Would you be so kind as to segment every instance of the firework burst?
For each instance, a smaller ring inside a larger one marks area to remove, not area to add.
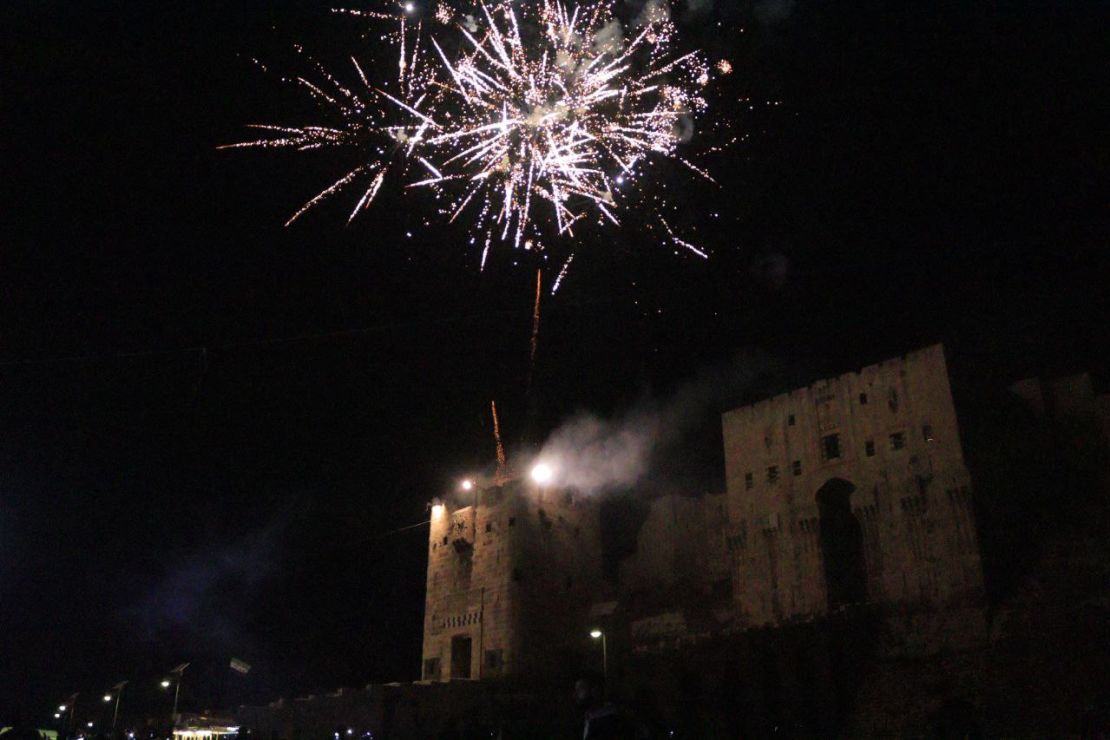
[[[703,257],[704,251],[677,236],[664,219],[661,201],[623,194],[658,161],[680,162],[701,178],[710,175],[679,152],[707,105],[702,92],[713,71],[699,52],[675,52],[676,29],[664,2],[649,2],[644,12],[624,25],[614,18],[613,0],[585,0],[576,5],[550,0],[485,0],[468,14],[441,3],[422,20],[420,7],[406,2],[378,11],[338,11],[390,26],[381,39],[398,50],[393,84],[376,84],[356,58],[350,59],[359,84],[348,86],[314,62],[314,78],[291,78],[327,112],[331,124],[296,126],[255,125],[263,137],[227,146],[305,150],[346,147],[359,154],[351,169],[295,212],[286,225],[316,205],[344,190],[358,188],[348,223],[371,204],[391,171],[402,177],[406,191],[432,190],[447,221],[466,220],[481,248],[482,266],[494,241],[541,252],[550,242],[572,238],[576,226],[589,221],[620,227],[623,210],[640,207],[665,241]],[[555,284],[556,288],[573,257],[573,247]]]

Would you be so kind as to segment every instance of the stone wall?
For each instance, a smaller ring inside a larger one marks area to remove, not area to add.
[[[729,526],[728,538],[740,624],[761,625],[817,614],[845,604],[869,601],[920,608],[979,599],[982,581],[968,470],[965,466],[943,350],[937,345],[780,395],[723,415]]]
[[[588,609],[601,588],[601,559],[597,502],[565,491],[540,488],[518,479],[477,489],[470,505],[459,507],[444,503],[434,505],[430,532],[422,675],[427,680],[458,678],[481,679],[533,671],[550,671],[579,643],[586,630]]]
[[[621,562],[619,581],[622,592],[649,591],[664,592],[680,584],[686,584],[696,589],[710,589],[714,582],[729,576],[724,550],[724,533],[727,520],[724,495],[691,497],[670,495],[653,500],[647,517],[638,533],[635,554]]]

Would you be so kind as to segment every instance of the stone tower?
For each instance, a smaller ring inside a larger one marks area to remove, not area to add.
[[[852,603],[875,602],[909,608],[929,608],[978,602],[982,592],[982,572],[970,494],[970,476],[965,466],[943,348],[936,345],[725,413],[723,419],[728,507],[728,538],[738,622],[754,626],[827,612]]]
[[[566,665],[581,648],[589,626],[587,612],[601,586],[600,528],[597,501],[580,495],[514,478],[498,485],[478,486],[455,501],[433,504],[429,541],[422,677],[426,680],[483,679],[509,675],[548,675]]]

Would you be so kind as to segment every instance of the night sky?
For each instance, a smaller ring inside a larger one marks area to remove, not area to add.
[[[185,710],[418,676],[425,562],[423,529],[392,531],[424,520],[428,501],[494,461],[488,401],[498,399],[510,451],[524,452],[579,409],[608,418],[647,398],[666,399],[698,372],[740,359],[760,366],[749,393],[777,391],[941,340],[959,371],[1000,382],[1041,370],[1105,369],[1110,340],[1106,292],[1108,219],[1107,18],[1096,2],[834,3],[803,0],[719,0],[699,15],[675,6],[686,40],[735,65],[714,94],[712,116],[726,118],[741,142],[706,161],[723,186],[714,190],[669,167],[657,173],[711,260],[673,252],[634,228],[586,235],[561,292],[546,301],[531,400],[525,393],[535,260],[503,249],[483,273],[462,229],[441,226],[423,202],[387,190],[370,212],[346,228],[347,200],[281,226],[304,201],[346,171],[336,156],[215,150],[244,137],[245,122],[297,120],[304,99],[248,62],[255,55],[284,71],[296,41],[330,64],[354,52],[385,65],[395,61],[318,2],[15,2],[0,9],[0,173],[0,720],[46,721],[56,704],[78,690],[88,705],[116,681],[131,679],[131,711],[169,711],[155,684],[175,664],[191,660],[182,699]],[[683,451],[685,489],[720,487],[718,408],[707,408]],[[231,656],[255,666],[246,678],[227,673]]]

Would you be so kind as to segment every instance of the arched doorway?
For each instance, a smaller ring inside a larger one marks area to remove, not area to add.
[[[826,482],[817,492],[816,499],[818,505],[820,526],[820,543],[827,590],[828,607],[830,611],[847,604],[859,603],[866,600],[866,569],[864,560],[862,527],[851,509],[850,498],[855,486],[846,480],[835,478]]]

